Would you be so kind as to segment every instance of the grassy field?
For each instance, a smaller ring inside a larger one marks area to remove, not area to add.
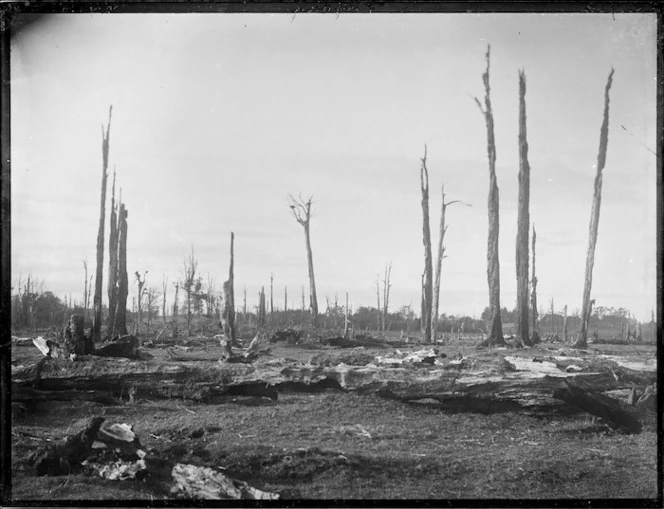
[[[267,491],[278,492],[282,499],[560,499],[653,498],[657,496],[657,437],[654,418],[645,424],[644,431],[636,435],[621,435],[587,414],[533,416],[520,411],[489,414],[442,410],[439,406],[393,401],[370,395],[331,390],[319,393],[280,393],[277,402],[265,398],[231,397],[222,403],[205,405],[183,400],[141,400],[104,406],[90,402],[48,402],[13,417],[12,436],[13,499],[17,501],[40,500],[157,500],[171,497],[169,471],[158,474],[157,466],[167,460],[223,469],[225,474]],[[110,481],[85,473],[54,477],[37,477],[28,456],[38,447],[84,428],[89,418],[101,414],[107,421],[132,424],[147,453],[154,474],[143,480]],[[268,358],[287,358],[293,362],[334,363],[340,358],[361,363],[372,355],[389,353],[390,348],[337,349],[281,344],[272,345]],[[638,346],[638,356],[630,346],[596,345],[604,353],[654,358],[653,346]],[[449,340],[442,349],[450,355],[473,352],[476,339]],[[188,350],[214,363],[221,354],[215,340],[209,339],[202,346]],[[39,359],[40,353],[33,347],[13,347],[13,362],[23,364]],[[535,349],[494,351],[501,354],[536,356],[560,348],[560,344],[544,344]],[[169,358],[164,348],[145,348],[157,360]],[[411,345],[399,350],[420,349],[421,345]]]

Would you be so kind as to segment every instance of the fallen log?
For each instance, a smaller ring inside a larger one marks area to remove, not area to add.
[[[278,392],[301,391],[318,391],[332,388],[379,395],[407,402],[431,399],[446,405],[491,412],[519,410],[538,413],[564,410],[570,403],[566,379],[578,382],[589,395],[626,387],[626,383],[616,379],[610,371],[592,372],[568,372],[556,368],[553,363],[535,362],[526,358],[491,356],[465,358],[461,360],[437,360],[435,365],[420,363],[405,364],[398,367],[386,367],[369,364],[364,366],[261,363],[252,364],[226,363],[133,361],[124,359],[81,356],[78,361],[67,363],[55,360],[43,365],[39,382],[41,390],[103,390],[116,396],[133,391],[138,398],[184,398],[207,402],[218,401],[218,397],[239,395],[277,397]],[[15,387],[29,386],[34,382],[36,366],[12,368],[12,379]],[[612,417],[602,408],[584,403],[583,410],[606,418]]]

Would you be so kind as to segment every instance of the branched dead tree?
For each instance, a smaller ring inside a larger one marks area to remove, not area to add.
[[[115,315],[117,308],[118,282],[118,268],[119,226],[117,214],[117,205],[115,199],[116,171],[114,167],[110,216],[109,253],[109,269],[108,296],[109,302],[108,307],[109,311],[108,322],[108,336],[113,338],[113,329],[115,322]]]
[[[310,287],[310,306],[312,313],[314,328],[318,327],[318,308],[314,272],[312,253],[310,238],[310,220],[312,216],[311,208],[312,202],[312,197],[305,201],[301,196],[297,200],[290,194],[288,200],[290,208],[296,221],[303,227],[305,235]]]
[[[179,288],[180,286],[178,281],[174,283],[175,288],[175,292],[173,305],[172,318],[172,337],[177,339],[178,335],[178,325],[177,321],[179,309],[178,310],[179,294]]]
[[[591,308],[590,301],[592,282],[592,274],[594,263],[594,257],[598,234],[598,226],[600,213],[602,182],[602,172],[605,166],[608,140],[609,112],[609,93],[612,83],[614,69],[611,69],[605,89],[605,102],[604,107],[603,120],[600,132],[600,141],[596,176],[594,186],[594,191],[589,230],[589,241],[587,253],[582,307],[581,314],[582,319],[580,333],[573,347],[578,348],[587,348],[587,343],[588,322],[590,314],[589,309]]]
[[[145,290],[146,275],[148,272],[147,269],[144,273],[142,279],[139,272],[137,270],[135,273],[137,284],[137,297],[138,319],[138,327],[140,327],[142,323],[142,299],[146,289]]]
[[[532,330],[531,341],[534,345],[541,342],[538,324],[537,292],[537,283],[538,281],[535,270],[536,256],[536,231],[533,223],[532,250],[532,279],[531,284],[532,288],[531,295],[532,319]]]
[[[446,210],[448,206],[459,203],[469,207],[472,205],[459,200],[454,200],[446,203],[445,199],[444,184],[442,188],[441,214],[439,230],[438,249],[435,276],[435,282],[433,290],[432,328],[433,327],[432,337],[436,338],[436,331],[438,323],[439,311],[440,289],[441,280],[442,260],[448,256],[445,255],[446,247],[443,242],[448,225],[446,223]]]
[[[84,315],[86,321],[88,317],[88,305],[89,301],[88,290],[88,273],[87,260],[82,260],[84,268],[84,297],[83,295]]]
[[[127,222],[128,212],[122,202],[120,201],[118,215],[119,230],[118,237],[118,287],[117,302],[115,314],[115,323],[113,329],[109,335],[111,336],[127,334],[126,321],[126,313],[128,293],[127,253],[127,243],[128,227]]]
[[[110,128],[111,122],[112,106],[110,106],[108,122],[106,132],[102,123],[101,129],[102,131],[102,179],[100,205],[100,216],[97,240],[97,263],[95,284],[94,305],[94,317],[92,339],[93,343],[101,341],[102,301],[103,271],[104,243],[105,211],[108,161],[109,149]]]
[[[191,336],[191,298],[195,288],[198,262],[195,257],[193,245],[190,254],[184,261],[183,268],[183,276],[180,285],[184,290],[186,295],[187,313],[187,336]]]
[[[375,282],[377,302],[376,312],[377,312],[376,318],[377,320],[377,330],[380,334],[381,330],[381,311],[380,296],[379,275],[376,275],[376,282]]]
[[[428,171],[426,166],[427,148],[425,143],[424,156],[421,160],[420,176],[421,190],[421,202],[423,214],[423,228],[424,262],[424,270],[422,278],[421,319],[421,330],[426,344],[432,342],[432,305],[433,283],[432,274],[433,270],[432,261],[432,254],[429,211],[429,184]]]
[[[231,231],[230,251],[229,274],[229,279],[223,283],[224,297],[223,326],[224,333],[230,345],[234,345],[236,341],[235,309],[234,298],[234,233]]]
[[[482,76],[485,88],[485,106],[483,107],[479,100],[474,98],[485,119],[487,130],[487,149],[489,165],[489,173],[488,220],[489,218],[487,261],[487,275],[489,290],[489,304],[490,312],[488,336],[485,344],[505,345],[502,328],[500,300],[500,275],[499,252],[499,192],[495,168],[496,152],[494,130],[494,122],[490,97],[490,46],[488,46],[486,57],[487,67]]]
[[[528,148],[526,122],[526,105],[525,101],[526,87],[526,79],[523,71],[519,71],[519,128],[518,143],[519,147],[518,202],[518,221],[516,244],[517,301],[516,324],[516,343],[532,346],[529,331],[528,308],[529,241],[529,207],[530,185],[530,168],[528,158]]]
[[[383,283],[383,309],[382,324],[381,324],[383,333],[386,329],[386,324],[388,313],[389,303],[391,284],[391,277],[392,263],[390,262],[385,268]]]
[[[261,290],[259,294],[259,302],[257,312],[258,327],[264,327],[266,323],[266,307],[264,287],[261,287]]]
[[[162,283],[162,310],[163,324],[166,325],[167,307],[166,309],[167,291],[168,278],[167,278],[164,273]]]

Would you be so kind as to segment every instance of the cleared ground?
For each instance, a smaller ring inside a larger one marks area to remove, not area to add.
[[[170,498],[170,470],[158,466],[170,460],[222,469],[228,475],[262,489],[280,494],[283,499],[442,499],[641,498],[657,497],[657,438],[654,418],[645,423],[644,431],[636,435],[619,434],[588,414],[534,416],[519,412],[488,414],[452,411],[438,405],[412,404],[330,389],[319,393],[280,393],[277,402],[265,398],[231,397],[221,404],[198,404],[187,400],[121,401],[112,406],[86,402],[48,402],[14,415],[12,429],[13,500],[105,500]],[[27,456],[38,447],[84,429],[89,418],[101,414],[107,421],[131,424],[148,453],[151,476],[142,480],[108,481],[87,473],[54,477],[37,477]],[[386,355],[396,347],[343,349],[281,344],[271,344],[267,358],[287,358],[295,362],[365,364],[373,355]],[[654,346],[643,346],[591,345],[591,349],[640,361],[654,359]],[[221,352],[214,340],[201,338],[200,346],[191,346],[186,354],[199,356],[202,362],[216,362]],[[486,353],[532,357],[560,350],[560,343],[522,350],[490,350]],[[453,340],[438,348],[449,355],[474,353],[474,340]],[[33,347],[13,347],[13,363],[23,364],[40,359],[40,353]],[[156,360],[169,358],[165,347],[144,348]],[[398,346],[401,351],[421,349],[421,345]]]

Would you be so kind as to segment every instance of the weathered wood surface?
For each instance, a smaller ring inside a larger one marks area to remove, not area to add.
[[[584,372],[565,372],[565,362],[559,368],[552,362],[536,362],[526,358],[468,358],[444,361],[434,365],[415,363],[398,367],[388,367],[371,364],[364,366],[335,365],[325,366],[283,363],[277,360],[255,364],[200,362],[137,361],[119,358],[101,358],[93,356],[80,356],[76,362],[51,359],[42,365],[37,388],[44,391],[106,391],[115,395],[126,394],[131,389],[136,391],[136,397],[155,398],[184,398],[204,401],[227,395],[276,396],[276,392],[292,390],[317,390],[331,388],[362,392],[372,392],[406,401],[430,398],[443,402],[463,398],[512,403],[524,408],[555,408],[561,405],[560,399],[554,397],[554,391],[565,387],[564,379],[580,381],[590,390],[598,392],[631,387],[634,382],[628,377],[615,377],[613,368],[596,365],[597,371],[587,371],[590,364],[578,367]],[[21,366],[11,369],[14,388],[33,386],[39,371],[38,364]],[[656,373],[641,374],[640,378],[646,386],[655,382]]]

